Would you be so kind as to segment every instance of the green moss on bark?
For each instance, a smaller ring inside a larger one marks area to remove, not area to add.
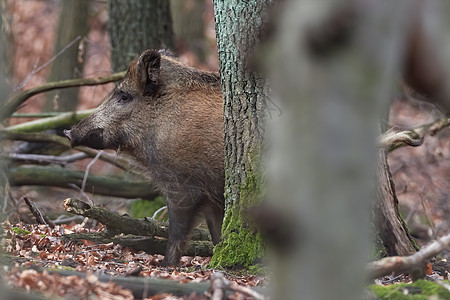
[[[259,151],[248,152],[246,166],[245,180],[241,183],[239,191],[239,198],[234,202],[228,204],[227,206],[222,229],[222,237],[223,241],[216,246],[214,250],[214,254],[211,263],[212,267],[217,268],[247,268],[248,270],[255,269],[255,265],[261,260],[265,253],[261,236],[257,231],[253,224],[248,221],[247,211],[252,207],[259,204],[264,193],[264,180],[261,172]],[[227,188],[224,197],[228,200],[232,196]],[[230,174],[226,172],[226,178]]]

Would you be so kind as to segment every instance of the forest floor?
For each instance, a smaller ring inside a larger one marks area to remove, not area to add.
[[[104,229],[100,224],[90,229],[84,224],[72,223],[58,226],[52,229],[44,225],[37,225],[26,204],[20,201],[22,195],[26,195],[35,202],[43,213],[53,216],[63,214],[62,202],[65,198],[79,195],[79,191],[19,188],[12,191],[15,198],[14,214],[3,224],[4,236],[1,245],[8,261],[4,270],[3,277],[8,286],[31,291],[40,291],[43,295],[77,299],[96,295],[101,299],[133,299],[132,291],[113,282],[99,281],[100,276],[115,276],[161,278],[183,283],[190,282],[209,282],[214,271],[208,267],[211,258],[199,257],[183,257],[179,268],[163,268],[158,266],[163,257],[135,251],[112,244],[97,244],[87,241],[77,244],[60,240],[62,234],[98,231]],[[450,129],[446,128],[433,137],[427,136],[423,145],[417,148],[405,147],[396,150],[389,154],[389,161],[402,213],[412,234],[420,245],[426,245],[438,237],[450,232]],[[10,44],[15,59],[10,60],[12,73],[10,79],[11,86],[16,86],[28,76],[35,68],[51,59],[53,55],[53,43],[58,22],[59,7],[52,1],[18,1],[8,1],[8,13],[11,17]],[[92,16],[89,20],[90,30],[88,35],[83,41],[85,49],[84,77],[103,76],[110,73],[109,48],[106,27],[107,16],[104,2],[94,2]],[[389,125],[405,128],[411,128],[432,122],[442,116],[436,109],[402,93],[393,103],[390,113]],[[80,88],[79,109],[95,108],[113,88],[113,84]],[[225,272],[225,277],[243,287],[267,286],[267,277]],[[95,196],[98,202],[114,211],[126,213],[129,207],[129,201]],[[39,112],[45,100],[44,95],[37,95],[28,101],[20,112]],[[44,84],[50,71],[48,67],[30,77],[25,89]],[[409,275],[395,276],[386,276],[373,282],[379,285],[389,285],[400,282],[411,282]],[[100,162],[91,167],[91,173],[108,173],[118,171]],[[213,48],[208,63],[198,67],[217,71],[217,56]],[[214,26],[210,11],[206,19],[206,37],[214,40]],[[195,54],[187,52],[179,58],[190,65],[196,65]],[[444,278],[450,271],[447,263],[444,272],[432,270],[427,276]],[[250,295],[240,292],[233,292],[229,299],[248,299]],[[163,293],[149,299],[178,299],[174,295]],[[182,299],[207,299],[206,295],[193,293]],[[83,171],[89,160],[70,166]],[[440,258],[450,260],[450,251],[445,250]],[[69,272],[81,272],[86,274],[84,279]],[[14,119],[11,124],[23,122],[28,119]],[[67,271],[67,274],[56,273],[57,269]]]

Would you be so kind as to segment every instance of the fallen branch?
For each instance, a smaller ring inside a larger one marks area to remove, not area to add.
[[[417,268],[423,268],[426,260],[438,254],[445,248],[450,247],[450,234],[448,234],[419,251],[409,256],[399,257],[401,256],[390,257],[384,258],[374,262],[371,262],[368,267],[370,278],[378,278],[392,273],[393,272],[398,273],[396,274],[411,271]]]
[[[108,76],[95,78],[73,79],[56,82],[50,82],[38,87],[32,88],[13,95],[4,101],[1,107],[0,112],[0,122],[7,118],[19,108],[21,104],[25,102],[29,98],[37,94],[45,92],[56,89],[84,86],[90,86],[95,85],[104,84],[117,81],[123,78],[126,72],[119,72]]]
[[[64,166],[69,163],[83,159],[89,157],[86,153],[80,152],[64,156],[43,155],[35,154],[9,153],[1,154],[0,158],[14,161],[22,163],[47,165],[45,164],[54,164]]]
[[[5,128],[4,131],[15,132],[38,132],[63,126],[69,126],[78,122],[82,119],[88,116],[93,113],[96,109],[91,109],[89,110],[60,113],[58,115],[54,116],[22,123]]]
[[[378,138],[378,146],[386,149],[388,153],[398,148],[406,146],[411,146],[416,147],[422,145],[425,137],[427,134],[433,136],[438,132],[443,129],[450,126],[450,118],[443,118],[445,119],[440,119],[432,123],[424,125],[414,129],[404,130],[400,130],[392,128],[387,131]]]
[[[30,142],[43,142],[54,143],[66,147],[70,150],[70,143],[67,138],[66,138],[52,134],[38,133],[29,133],[15,132],[0,130],[0,140],[20,140]],[[100,159],[107,162],[112,164],[120,168],[128,171],[132,171],[134,169],[130,160],[123,157],[104,152],[101,154]],[[77,147],[74,149],[85,153],[91,157],[95,157],[99,151],[84,147]]]
[[[63,239],[81,244],[84,240],[88,240],[98,244],[107,244],[112,243],[121,245],[124,248],[129,247],[137,251],[143,251],[150,254],[157,254],[164,255],[167,245],[167,238],[158,238],[146,236],[130,234],[127,235],[121,234],[113,236],[105,232],[96,233],[95,231],[91,233],[77,233],[64,235]],[[187,242],[183,255],[192,256],[212,256],[213,252],[213,245],[211,241],[203,240],[191,240]]]
[[[105,208],[97,206],[93,206],[74,198],[68,198],[63,202],[63,206],[66,211],[71,213],[94,219],[106,226],[109,233],[114,234],[118,234],[118,233],[139,235],[148,236],[154,236],[166,238],[168,237],[168,228],[167,224],[158,222],[149,218],[139,219],[133,218],[127,215],[122,216]],[[208,231],[198,228],[196,228],[192,231],[191,240],[210,241],[210,236]]]
[[[44,186],[56,186],[68,188],[70,184],[74,184],[79,187],[81,187],[85,172],[56,167],[40,166],[18,166],[8,170],[9,174],[9,182],[11,186],[35,185]],[[152,199],[156,198],[159,194],[147,181],[128,181],[121,179],[112,177],[93,175],[89,175],[86,182],[86,192],[95,192],[95,194],[125,198],[137,198]]]

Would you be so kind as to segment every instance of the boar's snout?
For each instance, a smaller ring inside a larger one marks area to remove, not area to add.
[[[71,147],[84,146],[95,149],[104,149],[105,147],[103,140],[103,133],[104,129],[100,128],[96,128],[89,131],[85,133],[80,132],[80,130],[76,127],[71,130],[64,130],[64,133],[71,143]]]

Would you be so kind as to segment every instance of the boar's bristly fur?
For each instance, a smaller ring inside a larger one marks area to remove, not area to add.
[[[71,130],[65,132],[73,147],[81,145],[97,149],[114,149],[131,155],[146,177],[160,189],[167,199],[169,218],[169,240],[163,265],[177,265],[184,249],[189,232],[195,224],[196,216],[205,215],[214,245],[219,242],[224,211],[224,165],[222,99],[220,79],[217,74],[198,70],[184,65],[172,58],[161,54],[156,50],[147,50],[139,58],[132,61],[124,80],[118,84],[108,99],[104,101],[92,115],[84,119]]]

